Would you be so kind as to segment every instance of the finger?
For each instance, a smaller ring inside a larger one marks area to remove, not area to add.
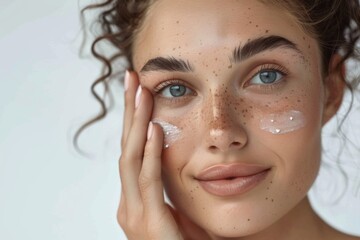
[[[139,83],[137,76],[135,72],[131,72],[128,70],[126,70],[124,78],[124,102],[125,108],[123,120],[123,128],[121,142],[121,149],[124,149],[125,142],[128,135],[132,120],[135,109],[135,97],[137,89],[138,89]],[[118,210],[118,218],[119,224],[121,218],[122,222],[126,221],[126,199],[123,188],[122,186],[121,193],[121,197]],[[120,163],[119,168],[120,177],[122,176],[120,168]],[[122,184],[123,186],[123,181]]]
[[[136,214],[140,210],[142,205],[140,192],[138,184],[139,175],[141,170],[143,159],[148,124],[152,114],[152,107],[153,105],[152,96],[150,92],[144,88],[139,95],[139,104],[135,111],[127,139],[124,145],[123,151],[120,160],[120,177],[122,185],[122,189],[126,199],[127,215]]]
[[[168,211],[165,204],[163,193],[163,186],[161,176],[161,157],[163,145],[163,132],[161,128],[158,124],[150,123],[149,125],[148,140],[145,148],[143,164],[140,175],[139,180],[139,184],[144,207],[144,211],[145,215],[151,219],[156,219],[159,215],[164,213],[164,211]]]
[[[121,142],[121,146],[124,147],[124,143],[125,143],[130,130],[131,125],[135,109],[135,97],[137,89],[139,85],[139,81],[136,72],[134,72],[126,71],[125,76],[125,93],[124,91],[125,108],[123,122],[123,129]]]
[[[139,179],[139,185],[143,202],[144,217],[146,224],[146,232],[155,239],[183,239],[178,226],[167,206],[164,199],[162,178],[161,177],[161,165],[163,142],[163,129],[157,124],[150,123],[149,126],[148,140],[145,147],[143,164]]]
[[[121,196],[118,208],[117,215],[117,220],[119,224],[121,227],[125,227],[126,225],[127,214],[126,211],[126,202],[125,193],[124,195],[122,190],[120,196]]]

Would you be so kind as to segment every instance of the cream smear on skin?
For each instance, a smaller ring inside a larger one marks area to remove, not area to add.
[[[299,111],[294,110],[290,110],[290,111],[273,114],[266,115],[265,117],[260,120],[260,128],[265,131],[269,132],[273,134],[283,134],[295,131],[305,126],[306,123],[304,115]]]
[[[180,137],[181,135],[181,131],[178,127],[167,122],[159,119],[153,119],[152,122],[158,124],[162,127],[164,134],[164,148],[169,148],[171,144],[172,144],[177,141]]]

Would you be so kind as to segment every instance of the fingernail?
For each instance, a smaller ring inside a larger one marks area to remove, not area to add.
[[[124,84],[124,88],[126,92],[129,86],[130,74],[128,70],[125,71]]]
[[[139,85],[136,93],[135,102],[135,108],[137,108],[140,102],[141,98],[142,87]]]
[[[148,141],[151,137],[153,133],[153,124],[150,120],[147,133],[147,139]]]

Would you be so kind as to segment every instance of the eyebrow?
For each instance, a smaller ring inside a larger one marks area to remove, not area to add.
[[[159,71],[171,71],[186,72],[190,72],[194,70],[194,69],[189,62],[190,61],[175,58],[173,57],[158,57],[151,59],[145,63],[140,72]]]
[[[303,55],[303,54],[297,46],[296,44],[286,38],[274,35],[273,35],[265,37],[261,37],[250,40],[247,42],[242,46],[240,45],[239,47],[235,48],[232,55],[231,62],[235,62],[235,63],[243,61],[253,56],[262,52],[272,50],[276,48],[285,48],[294,50],[300,54]]]
[[[250,40],[246,42],[243,46],[241,45],[235,48],[231,57],[229,61],[236,63],[243,61],[253,56],[262,52],[272,50],[278,48],[285,48],[294,50],[303,56],[303,54],[300,50],[295,43],[281,36],[271,35],[272,36],[261,37]],[[194,71],[194,67],[190,63],[188,60],[178,59],[174,57],[157,57],[151,59],[147,61],[140,71],[141,73],[155,71],[183,72],[190,72]]]

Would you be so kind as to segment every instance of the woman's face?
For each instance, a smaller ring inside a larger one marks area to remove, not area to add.
[[[285,10],[253,0],[232,0],[222,1],[214,0],[178,1],[158,0],[150,8],[135,43],[133,60],[135,69],[139,74],[141,85],[154,93],[154,105],[153,119],[164,127],[165,143],[163,154],[163,178],[167,194],[176,208],[197,224],[214,235],[230,237],[251,234],[262,230],[276,222],[302,201],[317,175],[320,161],[321,144],[320,135],[323,123],[324,91],[322,80],[320,51],[316,41],[303,31]]]

